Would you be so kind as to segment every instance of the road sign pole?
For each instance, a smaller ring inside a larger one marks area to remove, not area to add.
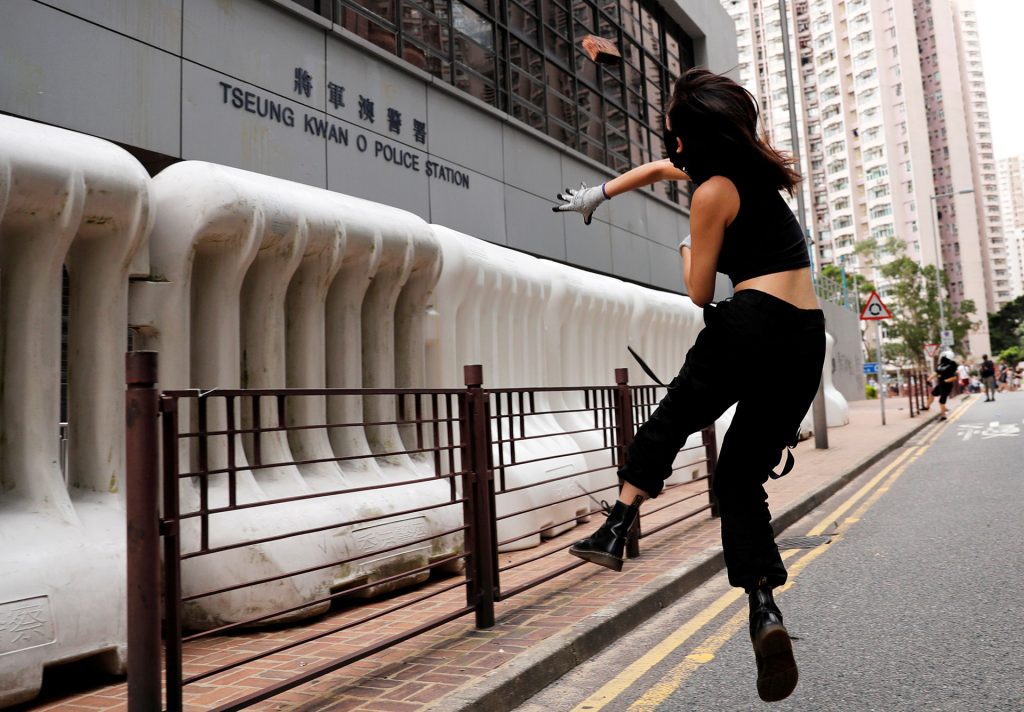
[[[884,369],[884,365],[882,361],[882,350],[880,320],[875,319],[876,329],[876,361],[878,365],[877,377],[878,379],[878,386],[881,408],[881,416],[882,426],[886,425],[885,406],[885,387],[883,381]]]

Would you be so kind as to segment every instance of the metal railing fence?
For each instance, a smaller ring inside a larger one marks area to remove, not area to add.
[[[481,366],[465,367],[465,389],[322,389],[158,391],[154,352],[128,353],[128,520],[129,710],[185,710],[192,685],[241,671],[263,658],[295,655],[307,644],[363,626],[359,645],[259,687],[219,704],[218,711],[243,709],[473,612],[478,629],[495,625],[495,605],[585,564],[577,560],[563,564],[549,558],[564,553],[565,542],[546,541],[603,511],[602,496],[614,500],[618,484],[616,471],[637,427],[657,405],[658,388],[629,385],[627,369],[617,369],[615,386],[484,389]],[[673,484],[645,512],[632,533],[627,554],[639,555],[639,539],[715,508],[711,491],[716,454],[713,426],[703,431],[701,444],[681,451],[675,469],[706,467],[704,476]],[[203,656],[212,641],[315,615],[315,624],[290,630],[289,636],[248,641],[234,655]],[[428,579],[426,585],[337,613],[339,604]],[[362,564],[391,556],[395,565],[369,573]],[[368,506],[366,499],[393,492],[386,508]],[[385,617],[412,609],[417,615],[386,624]]]

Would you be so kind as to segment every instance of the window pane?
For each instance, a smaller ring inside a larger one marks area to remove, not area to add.
[[[496,81],[495,68],[495,58],[493,52],[481,47],[471,40],[456,33],[455,40],[455,59],[492,82]]]
[[[528,74],[523,72],[517,68],[513,67],[510,72],[511,76],[511,85],[510,90],[515,96],[525,100],[534,106],[539,108],[544,106],[546,92],[542,83],[535,80]]]
[[[536,129],[544,131],[545,127],[545,121],[543,112],[533,107],[527,105],[519,101],[512,100],[512,114],[515,118]]]
[[[601,72],[602,82],[602,87],[606,98],[615,103],[621,106],[625,106],[625,98],[623,86],[617,75],[617,72],[610,71],[606,68],[602,68]]]
[[[493,106],[497,106],[498,98],[494,82],[457,62],[455,66],[455,85],[460,89]]]
[[[624,135],[627,129],[627,119],[624,111],[606,104],[605,116],[608,129]]]
[[[601,163],[606,163],[605,151],[600,140],[596,141],[588,140],[586,136],[582,136],[580,150],[589,157]]]
[[[621,14],[620,21],[623,31],[638,40],[641,35],[639,17],[639,2],[636,0],[620,0],[619,5]]]
[[[598,86],[598,67],[597,63],[593,62],[585,52],[577,48],[575,51],[575,66],[577,79],[587,84],[596,89]]]
[[[590,2],[583,0],[575,0],[573,3],[573,15],[578,27],[575,35],[578,37],[592,32],[595,26],[594,21],[594,9]]]
[[[630,115],[631,116],[637,118],[646,118],[646,105],[641,95],[635,93],[631,91],[627,91],[627,109]]]
[[[535,14],[528,11],[512,0],[508,4],[509,18],[508,16],[509,29],[521,35],[530,41],[535,45],[539,42],[538,27],[538,21]]]
[[[573,149],[577,148],[578,144],[578,138],[576,132],[567,125],[563,124],[549,114],[547,132],[549,136]]]
[[[550,0],[545,0],[544,5],[544,22],[554,28],[560,33],[567,36],[569,32],[569,17],[568,12],[559,5]]]
[[[512,64],[521,68],[536,79],[541,79],[543,75],[543,62],[542,55],[537,51],[524,42],[514,37],[509,37],[509,59]]]
[[[339,10],[339,20],[341,25],[347,29],[392,53],[396,52],[397,44],[394,31],[385,20],[369,13],[346,6],[342,6]]]
[[[645,49],[656,57],[660,57],[661,50],[660,27],[656,21],[653,14],[646,9],[641,8],[641,19],[643,35],[643,45]]]
[[[447,56],[448,48],[448,36],[447,17],[437,17],[408,2],[404,7],[403,14],[403,34],[408,39],[413,39],[442,54]]]
[[[471,38],[478,44],[490,50],[494,48],[493,26],[491,22],[475,11],[458,0],[453,0],[452,7],[453,26],[455,30]]]

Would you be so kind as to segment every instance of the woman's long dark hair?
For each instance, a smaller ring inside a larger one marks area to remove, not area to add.
[[[730,79],[703,69],[689,69],[676,81],[667,111],[671,134],[679,137],[683,142],[682,162],[688,174],[698,184],[715,175],[723,175],[735,181],[766,183],[792,193],[802,177],[791,167],[794,161],[778,152],[757,135],[758,111],[756,100],[746,89]],[[675,147],[673,139],[668,150],[673,151]]]

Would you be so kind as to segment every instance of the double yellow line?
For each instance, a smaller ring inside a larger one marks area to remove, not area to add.
[[[733,588],[713,602],[574,708],[573,712],[595,712],[607,706],[651,669],[671,654],[745,594],[741,589]],[[933,444],[941,432],[964,413],[967,408],[959,408],[946,422],[933,430],[920,445],[907,449],[810,531],[809,536],[820,536],[831,526],[835,528],[831,535],[835,542],[888,490],[896,479]],[[741,608],[713,633],[707,637],[629,707],[630,712],[651,712],[676,690],[702,665],[712,660],[719,649],[745,625],[747,616],[746,608]],[[795,559],[789,566],[789,581],[777,591],[783,592],[793,585],[794,578],[828,548],[821,546],[797,555],[802,550],[787,550],[781,553],[784,560]],[[859,502],[860,506],[842,520]]]

